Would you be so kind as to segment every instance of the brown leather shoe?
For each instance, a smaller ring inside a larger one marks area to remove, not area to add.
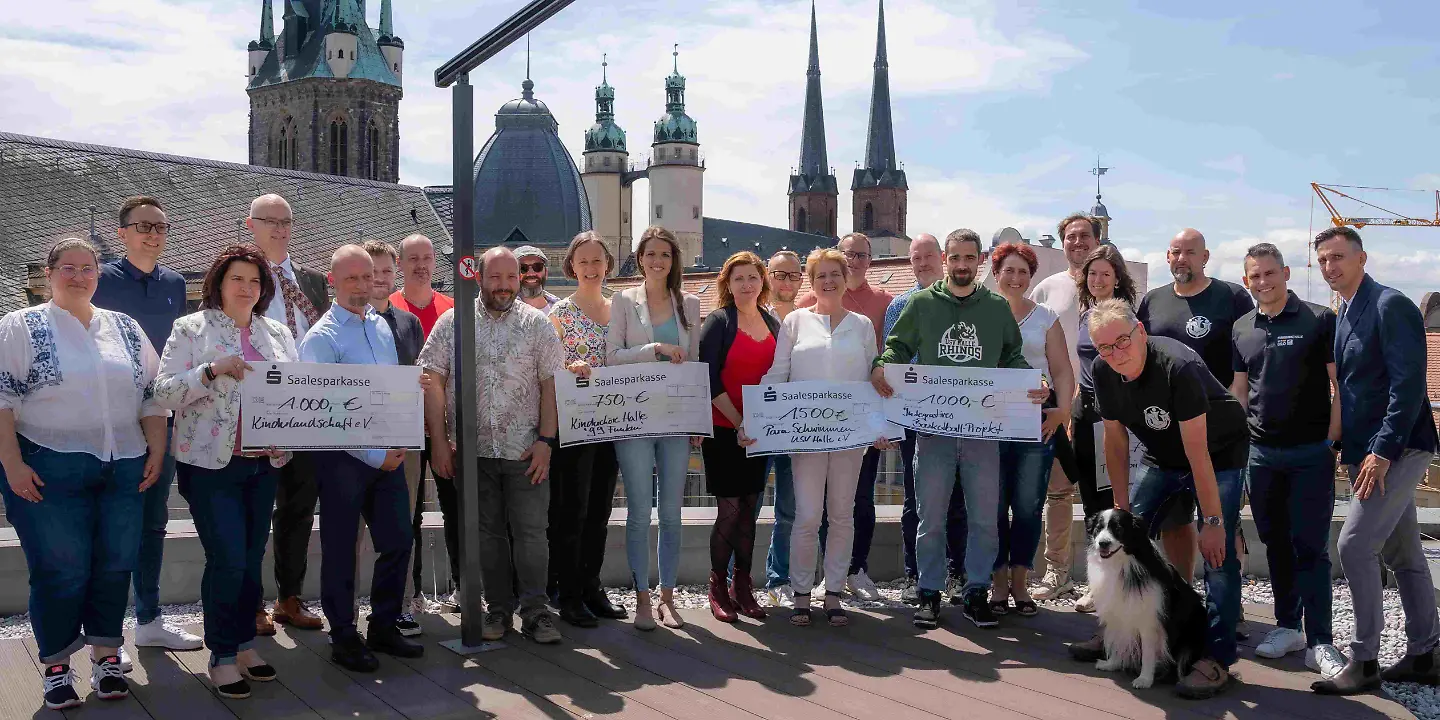
[[[256,624],[256,636],[274,636],[277,632],[269,614],[262,609],[256,612],[255,620]]]
[[[275,622],[286,624],[298,629],[313,630],[323,629],[324,623],[321,618],[309,613],[297,597],[292,596],[276,602],[272,614]]]

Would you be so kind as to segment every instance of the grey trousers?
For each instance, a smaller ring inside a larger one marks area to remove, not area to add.
[[[1377,660],[1384,621],[1380,565],[1381,559],[1394,572],[1406,618],[1407,654],[1418,654],[1434,648],[1440,636],[1434,590],[1418,530],[1414,493],[1432,458],[1432,453],[1407,449],[1391,466],[1385,478],[1384,493],[1376,491],[1363,501],[1352,496],[1347,517],[1338,537],[1339,560],[1351,589],[1355,619],[1355,633],[1351,648],[1352,660]],[[1358,477],[1359,467],[1351,464],[1347,469],[1351,478]]]
[[[548,541],[547,536],[550,483],[532,484],[526,473],[530,463],[482,457],[478,459],[476,484],[479,508],[480,558],[487,611],[511,613],[517,610],[524,619],[544,610],[547,602],[546,587],[548,579]]]

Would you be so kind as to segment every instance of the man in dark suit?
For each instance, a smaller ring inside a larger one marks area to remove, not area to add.
[[[1348,227],[1326,229],[1315,237],[1314,248],[1325,280],[1340,297],[1334,352],[1341,406],[1340,461],[1346,466],[1354,491],[1338,541],[1340,560],[1352,592],[1355,627],[1349,662],[1336,678],[1312,683],[1312,689],[1323,694],[1357,694],[1380,688],[1382,681],[1440,684],[1440,668],[1436,664],[1436,647],[1440,634],[1433,588],[1418,529],[1414,493],[1437,449],[1437,433],[1426,395],[1426,346],[1422,317],[1416,305],[1397,290],[1376,283],[1364,270],[1366,256],[1359,233]],[[1380,672],[1377,653],[1384,624],[1380,559],[1394,572],[1406,617],[1407,654],[1400,662]]]
[[[278,194],[267,194],[253,200],[245,224],[268,261],[277,292],[266,312],[266,316],[286,325],[291,331],[298,347],[307,332],[331,304],[325,273],[306,268],[291,260],[289,248],[294,218],[290,204]],[[307,553],[317,499],[317,486],[305,453],[297,453],[294,459],[281,469],[273,518],[273,539],[274,565],[278,594],[272,619],[303,629],[321,629],[323,620],[308,611],[300,601],[307,565]],[[263,607],[257,608],[257,635],[274,635],[275,629]]]

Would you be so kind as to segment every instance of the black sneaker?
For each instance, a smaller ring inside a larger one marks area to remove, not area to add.
[[[997,617],[990,607],[985,590],[976,590],[965,595],[962,612],[963,616],[980,628],[993,628],[999,625]]]
[[[413,637],[420,636],[423,632],[421,627],[411,613],[401,613],[395,625],[396,630],[404,637]]]
[[[904,579],[901,594],[901,599],[903,603],[912,606],[918,606],[920,602],[918,582],[914,577],[908,576]]]
[[[127,697],[129,693],[129,687],[123,672],[118,655],[112,655],[92,662],[91,688],[94,693],[102,700],[118,700]]]
[[[52,665],[46,669],[43,677],[44,699],[45,706],[49,709],[58,710],[80,706],[81,702],[73,686],[74,682],[74,674],[69,665]]]
[[[941,605],[941,596],[939,591],[918,590],[918,607],[912,619],[913,626],[924,629],[933,629],[938,628]]]

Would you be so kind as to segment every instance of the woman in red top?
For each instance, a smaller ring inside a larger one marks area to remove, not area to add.
[[[745,250],[730,257],[724,264],[716,283],[721,307],[710,314],[702,325],[699,346],[700,360],[709,365],[715,435],[701,442],[708,491],[717,497],[717,516],[710,540],[712,571],[710,578],[709,599],[713,616],[724,622],[735,622],[738,613],[761,620],[767,615],[754,598],[751,576],[756,510],[766,483],[766,457],[747,457],[742,442],[742,386],[758,384],[773,362],[780,321],[762,309],[768,301],[769,287],[765,268],[759,256]],[[736,564],[732,588],[727,578],[732,557]]]

